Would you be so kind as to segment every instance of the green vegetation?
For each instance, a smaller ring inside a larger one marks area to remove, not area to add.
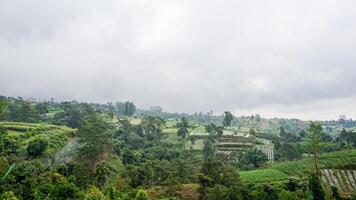
[[[169,143],[175,144],[179,142],[179,136],[177,135],[178,129],[179,128],[165,128],[164,130],[163,128],[163,133],[164,133],[166,138],[163,140]]]
[[[167,199],[171,200],[186,199],[224,199],[228,200],[243,199],[313,199],[336,198],[350,199],[353,191],[347,184],[344,170],[356,170],[356,154],[353,131],[356,125],[353,121],[344,119],[336,122],[306,122],[299,120],[273,119],[263,119],[259,115],[238,117],[234,116],[229,112],[219,115],[198,113],[192,114],[166,113],[158,105],[146,110],[137,109],[133,102],[120,102],[103,104],[72,102],[32,102],[21,99],[2,97],[0,101],[0,198],[26,200],[49,199],[57,200],[64,199],[101,199],[110,200]],[[329,169],[321,172],[328,175],[331,169],[339,169],[334,178],[341,181],[344,188],[348,188],[347,193],[339,188],[325,188],[320,175],[320,169]]]
[[[206,130],[204,126],[200,126],[192,130],[192,133],[191,131],[190,135],[194,135],[198,134],[201,135],[199,134],[204,134],[208,135],[209,134]]]
[[[301,160],[278,163],[274,165],[269,168],[249,171],[240,172],[241,179],[243,182],[256,183],[268,182],[279,181],[284,181],[287,177],[294,176],[298,176],[304,174],[309,171],[310,171],[313,166],[312,159],[310,158],[306,158]],[[354,165],[356,162],[356,150],[347,150],[343,151],[321,154],[319,160],[320,168],[329,168],[342,169],[346,167]]]
[[[60,149],[65,146],[69,139],[69,138],[74,137],[75,133],[73,129],[61,126],[50,125],[42,123],[30,123],[8,122],[0,122],[0,126],[2,126],[5,131],[4,139],[5,139],[10,143],[7,145],[12,145],[20,155],[21,154],[24,155],[27,147],[29,143],[35,140],[40,140],[44,141],[49,144],[45,152],[47,155],[52,154]]]

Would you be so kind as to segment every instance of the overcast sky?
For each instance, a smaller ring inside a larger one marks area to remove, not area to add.
[[[156,0],[74,0],[0,0],[0,95],[10,96],[37,97],[42,99],[69,100],[74,99],[82,101],[102,102],[132,100],[140,107],[159,105],[169,111],[186,112],[207,111],[211,109],[216,113],[229,110],[238,115],[259,113],[263,117],[278,117],[312,119],[336,119],[341,113],[356,119],[356,0],[300,0],[290,1],[284,0],[262,1]]]

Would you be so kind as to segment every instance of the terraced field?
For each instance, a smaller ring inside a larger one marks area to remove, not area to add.
[[[0,126],[2,126],[5,130],[5,137],[10,140],[15,144],[19,145],[19,153],[24,155],[27,146],[29,142],[35,139],[43,139],[48,141],[48,147],[45,153],[48,154],[52,154],[56,152],[63,147],[68,143],[69,139],[75,136],[75,130],[67,127],[61,126],[50,125],[41,123],[34,123],[4,122],[0,122]]]
[[[312,162],[310,158],[306,158],[304,159],[295,161],[279,163],[273,165],[269,168],[257,170],[247,171],[241,171],[240,174],[241,180],[246,183],[258,183],[278,181],[284,181],[288,177],[302,175],[311,169],[312,165]],[[324,169],[350,169],[355,170],[356,156],[356,149],[352,150],[349,150],[330,153],[322,154],[319,159],[320,167]]]
[[[323,169],[321,170],[322,174],[322,178],[323,182],[325,188],[330,192],[332,191],[332,187],[336,187],[340,193],[344,196],[349,196],[350,198],[352,194],[356,193],[356,170],[349,170],[329,169]]]

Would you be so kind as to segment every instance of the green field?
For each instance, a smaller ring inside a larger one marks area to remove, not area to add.
[[[311,158],[307,158],[299,160],[289,162],[285,162],[279,163],[274,165],[269,168],[257,170],[247,171],[241,171],[240,174],[241,180],[246,183],[253,183],[251,182],[257,183],[277,181],[282,181],[291,176],[296,176],[304,174],[310,170],[312,166],[312,162]],[[342,168],[348,168],[350,167],[354,168],[356,163],[356,149],[352,150],[349,150],[330,153],[322,154],[319,159],[320,167],[323,168],[333,168],[337,169]]]
[[[166,138],[163,140],[166,142],[175,144],[179,142],[179,138],[177,134],[178,128],[167,128],[163,130],[164,135],[165,133]]]
[[[190,135],[208,135],[208,133],[206,131],[204,126],[200,126],[194,129],[190,132]]]

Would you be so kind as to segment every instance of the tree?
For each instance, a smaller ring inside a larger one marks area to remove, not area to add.
[[[142,189],[139,189],[136,194],[135,199],[136,200],[148,200],[148,195],[146,191]]]
[[[203,154],[205,158],[211,156],[215,155],[214,154],[214,141],[210,139],[206,139],[205,141],[204,139]]]
[[[162,131],[165,122],[162,118],[150,116],[149,116],[147,117],[146,117],[142,120],[141,125],[143,133],[143,134],[148,140],[155,141],[160,141],[163,137],[164,135]]]
[[[348,135],[348,131],[344,128],[343,128],[339,136],[339,141],[341,144],[341,146],[345,146],[344,145],[348,146],[348,140],[347,142]]]
[[[322,132],[323,131],[322,126],[318,123],[310,122],[309,128],[310,138],[310,153],[311,153],[313,157],[314,167],[314,173],[320,178],[318,163],[318,156],[320,152],[321,147],[320,143]]]
[[[351,144],[354,149],[356,146],[356,132],[352,131],[349,131],[348,134],[348,140]]]
[[[46,149],[48,145],[48,142],[46,140],[40,139],[35,139],[30,142],[27,147],[27,155],[30,157],[37,157],[41,156]]]
[[[105,198],[105,197],[102,193],[97,187],[93,186],[91,186],[85,194],[84,196],[84,200],[104,200]]]
[[[3,152],[4,150],[5,144],[6,138],[5,140],[6,136],[5,138],[6,132],[6,130],[2,124],[0,124],[0,152]]]
[[[9,104],[9,102],[5,99],[1,99],[0,102],[0,120],[4,119],[5,118],[4,114],[5,116],[5,111],[7,107]]]
[[[107,122],[106,122],[99,116],[94,114],[94,115],[89,117],[85,120],[83,122],[82,126],[78,129],[77,133],[78,141],[82,146],[79,150],[80,155],[95,162],[98,157],[111,148],[111,136],[110,127]]]
[[[300,133],[298,133],[301,138],[305,138],[307,136],[307,132],[303,129],[300,131],[298,132]]]
[[[264,185],[259,185],[254,193],[254,197],[253,199],[270,200],[274,200],[278,199],[278,194],[276,189],[272,186],[267,184],[262,184]]]
[[[324,200],[325,198],[325,193],[322,187],[321,179],[318,173],[314,172],[312,172],[309,177],[309,187],[312,193],[313,199],[316,200]]]
[[[126,115],[125,114],[125,107],[124,103],[120,102],[115,102],[115,107],[117,115],[122,116]]]
[[[124,103],[124,115],[127,116],[131,116],[136,112],[136,108],[133,102],[130,102],[128,101]]]
[[[337,187],[333,186],[331,188],[332,192],[332,196],[334,200],[344,200],[340,195],[338,191]]]
[[[7,192],[3,193],[0,197],[2,197],[0,199],[5,200],[18,200],[18,198],[14,195],[12,191]]]
[[[47,103],[38,103],[35,105],[35,109],[37,113],[42,114],[48,113]]]
[[[224,117],[223,126],[230,126],[233,119],[233,114],[232,116],[231,112],[227,111],[224,112]]]
[[[215,158],[211,157],[207,157],[204,161],[202,166],[201,171],[204,175],[211,177],[213,179],[214,183],[220,183],[221,181],[221,174],[223,170],[223,163]]]
[[[322,187],[321,180],[321,175],[319,170],[318,161],[318,156],[320,152],[321,146],[320,147],[320,142],[323,131],[322,126],[318,123],[310,122],[309,130],[311,142],[310,143],[310,153],[313,155],[314,169],[311,173],[309,179],[309,185],[311,192],[312,190],[313,199],[316,200],[324,200],[325,198],[325,193]]]
[[[108,187],[107,189],[106,187],[105,193],[106,199],[111,200],[121,200],[120,195],[117,190],[113,187]]]
[[[57,124],[62,125],[66,125],[72,128],[79,128],[81,125],[81,112],[79,106],[74,104],[70,102],[63,102],[60,107],[61,107],[63,111],[61,112],[56,113],[53,118],[54,123]]]
[[[13,103],[9,104],[7,107],[7,116],[8,120],[18,121],[25,122],[32,122],[36,121],[37,117],[36,113],[33,107],[30,102],[23,101],[19,101],[21,102]]]
[[[284,136],[285,138],[287,134],[284,127],[282,126],[280,126],[280,128],[279,135],[284,138]]]
[[[287,160],[291,160],[301,158],[302,156],[301,154],[293,143],[284,143],[281,145],[281,149],[280,147],[279,152],[281,152],[281,157]]]
[[[348,148],[352,147],[356,147],[356,133],[352,131],[348,131],[345,129],[343,129],[340,134],[338,139],[341,146],[346,146]]]
[[[181,190],[181,185],[182,183],[179,177],[175,177],[171,175],[172,176],[169,176],[167,180],[164,182],[166,187],[165,190],[165,196],[170,197],[178,197]]]
[[[211,124],[205,126],[206,133],[207,131],[210,135],[211,136],[214,138],[219,137],[223,135],[223,128],[222,126],[218,126],[213,123],[209,123]]]
[[[240,181],[239,180],[239,174],[237,170],[232,166],[228,165],[225,165],[223,169],[221,175],[221,184],[227,186],[238,186]]]
[[[239,167],[245,169],[258,168],[264,165],[268,160],[267,156],[261,151],[256,149],[251,149],[241,155],[239,162]]]
[[[177,135],[183,139],[185,139],[188,133],[189,124],[187,120],[183,117],[182,116],[181,121],[180,123],[177,123],[178,131],[177,130]]]
[[[205,194],[203,199],[208,200],[220,200],[224,199],[225,200],[230,200],[225,196],[227,196],[228,188],[222,185],[218,184],[217,184],[210,188],[207,188],[206,190],[206,194]]]
[[[107,179],[110,174],[110,170],[106,163],[104,162],[97,164],[95,168],[95,177],[97,182],[100,187],[104,186],[104,183],[105,185]]]
[[[108,108],[108,116],[111,118],[109,119],[114,119],[115,113],[115,108],[113,104],[111,103],[109,103],[107,104]]]
[[[159,106],[151,106],[149,110],[149,114],[155,116],[161,116],[163,111],[163,109]]]
[[[250,128],[249,130],[249,134],[252,135],[256,135],[256,132],[254,128]]]

